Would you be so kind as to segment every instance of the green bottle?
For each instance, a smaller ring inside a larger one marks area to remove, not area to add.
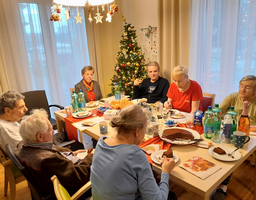
[[[211,139],[214,134],[215,121],[214,120],[214,114],[212,110],[212,107],[210,106],[208,106],[208,110],[205,111],[204,116],[205,116],[204,121],[204,137],[208,139]]]
[[[230,110],[228,110],[226,114],[227,114],[231,115],[232,121],[231,136],[231,140],[233,140],[233,132],[237,130],[237,118],[236,120],[237,114],[234,109],[234,106],[232,106],[231,105]]]

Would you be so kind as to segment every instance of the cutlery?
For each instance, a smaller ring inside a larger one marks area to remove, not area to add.
[[[228,154],[228,156],[232,156],[239,148],[236,148],[235,150]]]
[[[193,139],[185,140],[181,138],[177,138],[173,141],[180,141],[185,142],[198,141],[196,142],[201,141],[203,141],[203,139],[199,138],[201,139]]]

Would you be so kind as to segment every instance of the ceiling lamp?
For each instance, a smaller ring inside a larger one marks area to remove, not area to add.
[[[65,15],[67,21],[70,17],[70,12],[69,7],[77,7],[77,16],[74,18],[77,20],[76,23],[82,23],[81,20],[82,18],[78,10],[78,7],[84,6],[88,7],[89,16],[88,19],[91,23],[95,18],[97,24],[98,22],[102,23],[102,18],[99,7],[101,7],[101,12],[105,12],[105,5],[107,5],[107,8],[106,21],[111,22],[113,14],[118,11],[118,7],[117,6],[114,2],[114,0],[53,0],[53,8],[50,20],[53,21],[61,21],[60,18],[61,18],[60,14],[61,12],[62,6],[66,7],[66,5],[69,9],[65,10]],[[98,7],[97,8],[97,12],[94,14],[94,18],[92,12],[94,10],[94,6]]]

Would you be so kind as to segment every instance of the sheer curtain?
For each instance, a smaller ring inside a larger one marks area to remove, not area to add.
[[[189,74],[191,78],[197,81],[202,86],[203,92],[212,93],[216,94],[215,102],[219,103],[228,95],[233,92],[237,92],[238,88],[239,82],[243,76],[251,74],[256,75],[256,0],[207,0],[191,0],[191,12],[190,45],[190,67]]]
[[[71,101],[70,89],[82,79],[81,74],[81,69],[86,65],[90,65],[85,22],[84,10],[81,6],[79,10],[80,15],[83,19],[81,24],[76,22],[75,16],[77,16],[78,9],[70,6],[71,17],[67,22],[64,13],[66,9],[62,9],[61,17],[62,22],[56,22],[50,21],[52,0],[11,0],[3,4],[4,15],[6,20],[10,18],[10,21],[6,21],[6,24],[10,23],[15,26],[8,26],[8,39],[11,44],[11,51],[18,50],[19,54],[15,54],[11,55],[17,63],[17,65],[13,65],[13,69],[5,68],[11,75],[11,70],[15,71],[19,76],[16,81],[23,86],[17,91],[22,92],[28,90],[45,90],[48,98],[49,103],[61,104],[62,106],[70,105]],[[17,41],[16,46],[13,41]]]

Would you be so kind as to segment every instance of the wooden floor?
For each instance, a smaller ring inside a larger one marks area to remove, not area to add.
[[[249,161],[245,161],[233,174],[231,180],[231,181],[228,187],[228,194],[225,200],[252,200],[253,198],[253,192],[254,170],[254,166],[251,165]],[[30,191],[29,189],[26,181],[20,182],[22,183],[17,184],[16,191],[16,200],[31,200]],[[174,191],[178,197],[178,200],[193,200],[190,195],[190,194],[181,188],[175,185],[171,185],[170,187],[172,191]],[[0,200],[8,200],[9,193],[9,189],[7,197],[4,197],[4,178],[3,173],[4,173],[2,165],[0,163]]]

